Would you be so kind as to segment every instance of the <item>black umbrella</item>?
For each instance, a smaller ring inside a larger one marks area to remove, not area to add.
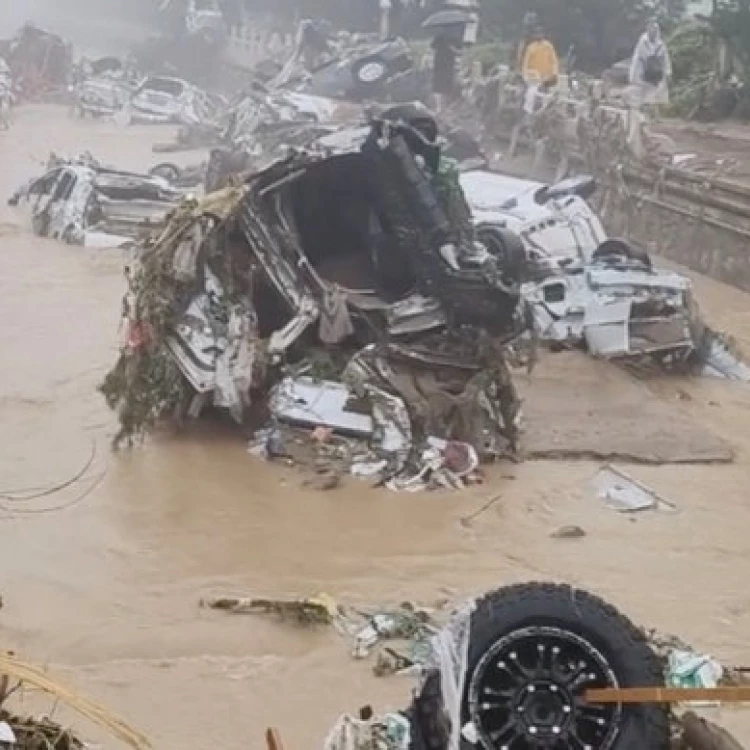
[[[431,15],[423,22],[422,27],[426,29],[431,28],[451,26],[465,25],[470,22],[471,17],[466,11],[452,9],[435,12]]]

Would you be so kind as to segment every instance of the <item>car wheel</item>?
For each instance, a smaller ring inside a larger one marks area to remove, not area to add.
[[[476,229],[476,239],[483,244],[489,253],[495,257],[506,281],[513,284],[517,285],[526,280],[527,270],[527,252],[522,240],[515,232],[500,226],[489,224],[479,224]]]
[[[588,747],[594,750],[666,749],[669,745],[670,729],[667,707],[653,704],[588,704],[581,699],[586,689],[597,687],[649,687],[663,685],[663,666],[640,632],[629,620],[596,596],[563,584],[530,583],[500,589],[479,600],[472,615],[462,721],[472,723],[483,750],[500,750],[504,747],[523,748],[550,747]]]
[[[179,179],[181,172],[178,166],[171,163],[160,163],[153,167],[148,174],[155,177],[161,177],[170,183],[174,183]]]
[[[601,243],[597,249],[592,253],[592,260],[597,261],[602,261],[623,259],[639,261],[649,268],[652,268],[652,262],[649,254],[644,250],[634,247],[625,240],[616,238],[610,238]]]
[[[363,95],[376,89],[388,78],[389,72],[388,63],[380,57],[376,56],[372,56],[361,59],[352,66],[352,74],[354,81],[356,90],[359,94]]]

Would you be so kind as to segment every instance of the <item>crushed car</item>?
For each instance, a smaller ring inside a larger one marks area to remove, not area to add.
[[[149,231],[162,225],[171,209],[184,197],[183,193],[171,187],[164,179],[109,169],[101,166],[88,154],[73,160],[61,160],[53,155],[44,174],[21,188],[8,200],[9,205],[24,209],[30,214],[33,231],[38,235],[89,247],[108,247],[129,244]]]
[[[269,88],[284,87],[318,96],[355,101],[372,100],[402,102],[425,98],[429,93],[429,72],[416,69],[409,43],[398,37],[385,40],[363,36],[347,36],[346,41],[334,40],[319,30],[319,24],[304,19],[299,25],[294,49],[283,67],[268,83]]]
[[[634,252],[625,241],[609,239],[596,249],[589,262],[570,262],[563,271],[525,289],[525,296],[532,306],[536,326],[541,337],[560,343],[583,340],[591,353],[601,358],[613,358],[648,355],[665,356],[684,362],[694,349],[692,322],[694,315],[691,282],[685,276],[669,271],[654,269],[649,258]]]
[[[188,126],[203,126],[212,124],[223,108],[224,101],[181,79],[165,76],[149,76],[139,82],[134,83],[121,74],[110,74],[85,79],[74,88],[74,108],[81,115],[100,116],[112,116],[121,126],[132,123],[159,124],[178,124]]]
[[[144,250],[125,305],[131,337],[101,389],[121,420],[120,439],[128,439],[165,416],[198,414],[209,405],[225,408],[241,422],[254,396],[267,392],[312,351],[325,351],[339,363],[333,368],[363,409],[376,403],[384,415],[408,414],[408,454],[431,436],[470,443],[480,452],[516,447],[519,404],[505,357],[505,344],[516,339],[527,325],[520,296],[525,250],[513,232],[500,233],[490,249],[477,240],[452,161],[441,158],[440,145],[406,123],[373,120],[369,137],[360,149],[327,157],[312,153],[296,153],[247,178],[245,182],[208,195],[203,202],[179,208],[159,243]],[[156,267],[167,269],[174,280],[164,287],[144,289]],[[406,429],[400,417],[391,416],[390,427]],[[397,441],[398,465],[404,466],[403,444]]]
[[[659,364],[660,368],[750,382],[750,372],[734,346],[705,324],[694,296],[690,279],[679,273],[657,267],[648,253],[624,240],[608,237],[600,221],[588,202],[596,187],[593,179],[584,175],[565,179],[551,186],[479,169],[462,173],[461,184],[471,209],[479,238],[490,244],[495,228],[510,229],[522,240],[527,254],[525,278],[522,289],[535,336],[554,347],[583,346],[594,356],[619,361],[637,360]]]

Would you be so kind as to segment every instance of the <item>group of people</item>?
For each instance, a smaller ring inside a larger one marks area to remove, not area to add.
[[[650,19],[634,50],[629,73],[631,106],[638,109],[668,103],[668,80],[671,74],[671,64],[668,50],[656,19]],[[532,12],[525,15],[523,38],[518,47],[515,64],[526,86],[524,109],[527,113],[533,112],[537,95],[551,90],[557,85],[560,73],[560,61],[554,45],[547,36],[536,14]],[[454,96],[456,92],[455,68],[461,45],[447,36],[437,36],[433,41],[434,58],[433,73],[433,88],[439,106],[444,98]]]

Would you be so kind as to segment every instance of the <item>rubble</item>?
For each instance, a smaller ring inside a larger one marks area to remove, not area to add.
[[[223,100],[211,95],[182,79],[164,76],[148,76],[140,80],[133,80],[121,72],[85,78],[74,89],[74,109],[80,116],[111,117],[120,125],[126,126],[132,123],[159,124],[173,123],[189,127],[205,128],[214,126],[224,104]]]
[[[8,204],[30,213],[32,228],[38,235],[89,247],[123,246],[146,236],[165,222],[167,215],[185,195],[160,178],[119,171],[101,166],[90,154],[84,154],[75,159],[61,159],[52,154],[48,162],[46,172],[20,188],[8,199]]]
[[[296,153],[248,177],[242,185],[178,210],[166,230],[142,251],[140,268],[133,274],[127,307],[130,326],[148,330],[148,342],[125,350],[103,387],[111,406],[119,410],[125,439],[177,408],[195,417],[206,403],[228,409],[241,422],[251,393],[270,392],[273,418],[299,424],[298,413],[286,411],[281,393],[290,386],[313,389],[311,394],[293,397],[290,403],[335,396],[334,414],[312,413],[303,424],[344,429],[354,420],[380,457],[393,456],[399,468],[432,436],[471,444],[481,455],[515,449],[517,403],[503,347],[517,337],[525,325],[519,304],[520,268],[476,242],[456,175],[440,157],[440,148],[408,124],[374,120],[371,138],[358,150],[326,157],[316,153]],[[338,352],[338,383],[285,380],[285,370],[298,370],[315,346]],[[368,405],[363,416],[347,415],[343,397],[347,391]],[[501,231],[495,242],[513,241]]]
[[[72,46],[60,37],[30,24],[25,24],[9,42],[4,57],[10,69],[14,89],[27,99],[34,99],[43,96],[58,95],[66,91],[72,67]]]
[[[365,747],[392,749],[427,746],[447,750],[463,742],[493,746],[503,741],[521,746],[545,741],[594,747],[606,741],[612,749],[669,747],[672,736],[684,750],[736,750],[741,746],[725,731],[678,707],[660,703],[659,690],[671,684],[669,662],[657,640],[647,639],[621,614],[597,597],[566,585],[531,583],[501,588],[458,607],[428,641],[426,653],[418,660],[418,687],[411,705],[404,711],[379,717],[368,706],[356,718],[344,714],[331,730],[326,747],[338,749]],[[610,685],[616,690],[623,684],[653,690],[654,699],[630,704],[624,712],[617,703],[601,703],[585,697],[590,690]],[[413,661],[385,648],[376,666],[380,674],[413,673]],[[596,634],[596,648],[586,648]],[[394,625],[392,621],[384,622],[386,632]],[[695,659],[691,661],[706,665],[706,658]],[[545,705],[545,713],[539,714],[538,705]]]
[[[30,687],[41,691],[105,730],[118,740],[128,745],[135,750],[151,750],[151,744],[145,736],[101,706],[56,682],[41,670],[20,660],[12,654],[0,652],[0,728],[5,724],[12,732],[19,750],[40,750],[44,748],[56,750],[80,750],[87,745],[72,732],[46,717],[37,718],[16,715],[7,708],[14,693],[21,688]],[[18,681],[15,687],[10,686],[10,680]]]

